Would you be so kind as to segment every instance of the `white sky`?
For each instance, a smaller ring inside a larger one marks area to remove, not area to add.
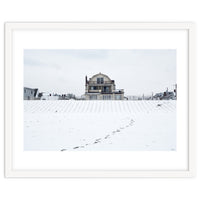
[[[24,50],[24,87],[39,88],[39,92],[46,92],[62,94],[73,93],[79,96],[85,93],[85,76],[90,77],[100,72],[106,74],[114,81],[115,79],[116,89],[124,89],[125,95],[143,95],[141,94],[149,95],[153,92],[155,93],[164,91],[167,87],[171,90],[176,82],[176,50],[171,49],[155,50],[117,50],[107,49],[91,50],[87,49],[79,50],[34,50]]]

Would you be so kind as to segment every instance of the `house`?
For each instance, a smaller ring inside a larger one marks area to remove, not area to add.
[[[168,92],[168,88],[164,93],[158,93],[153,96],[153,99],[156,100],[175,100],[176,98],[175,94],[176,96],[176,93],[169,91]]]
[[[69,100],[69,97],[65,94],[61,94],[63,95],[58,95],[58,100]]]
[[[59,100],[59,96],[54,94],[43,92],[41,98],[39,99],[44,100]]]
[[[153,96],[153,100],[158,100],[162,99],[163,95],[163,93],[157,93]]]
[[[175,100],[175,97],[174,92],[169,92],[167,91],[163,93],[163,98],[162,96],[161,100]]]
[[[85,99],[88,100],[124,100],[124,90],[122,89],[116,89],[115,81],[110,79],[107,75],[100,73],[97,74],[88,79],[87,80],[87,75],[85,78]]]
[[[24,100],[33,100],[38,99],[38,89],[37,88],[33,89],[32,88],[24,87]]]

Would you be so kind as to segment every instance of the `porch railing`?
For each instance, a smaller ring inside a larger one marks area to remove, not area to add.
[[[98,82],[96,81],[89,81],[89,83],[88,81],[89,85],[98,84],[98,85],[105,84],[113,84],[113,82],[111,81]]]

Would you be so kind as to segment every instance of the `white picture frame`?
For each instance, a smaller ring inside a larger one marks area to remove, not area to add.
[[[8,177],[79,177],[191,177],[195,175],[195,96],[195,24],[187,22],[175,23],[136,23],[132,22],[106,23],[101,22],[97,23],[92,22],[80,23],[71,23],[58,22],[50,23],[35,23],[9,22],[5,24],[5,176]],[[173,168],[165,169],[109,169],[111,168],[103,169],[75,169],[77,168],[65,169],[61,168],[57,169],[33,168],[33,169],[24,167],[20,168],[21,167],[16,168],[14,165],[16,161],[15,155],[14,142],[17,138],[14,134],[15,127],[12,125],[15,118],[13,111],[16,99],[14,97],[13,81],[16,71],[16,69],[13,70],[15,60],[12,58],[15,51],[13,46],[15,38],[15,32],[18,31],[24,32],[29,31],[36,31],[34,32],[43,31],[49,32],[56,31],[70,31],[72,30],[81,31],[110,30],[114,31],[118,30],[123,31],[135,31],[139,30],[146,31],[150,30],[157,31],[186,31],[187,33],[188,62],[187,64],[188,68],[188,82],[186,83],[188,88],[188,102],[186,110],[188,111],[187,150],[185,153],[187,157],[187,170]]]

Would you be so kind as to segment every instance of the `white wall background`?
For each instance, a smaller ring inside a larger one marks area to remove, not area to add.
[[[4,72],[3,68],[4,64],[4,22],[9,21],[99,21],[151,21],[168,22],[191,21],[195,22],[197,26],[197,32],[200,25],[199,0],[169,0],[165,1],[157,0],[109,0],[103,0],[99,1],[95,0],[59,0],[55,1],[49,0],[36,0],[32,1],[24,0],[2,0],[0,3],[0,59],[1,65],[0,69],[1,77],[0,95],[1,107],[0,123],[1,127],[0,146],[0,199],[5,200],[28,200],[42,200],[46,199],[50,200],[57,199],[59,200],[64,199],[79,199],[86,200],[95,199],[99,200],[106,199],[118,199],[157,200],[178,200],[176,199],[186,200],[190,199],[195,200],[200,200],[200,176],[198,172],[196,178],[175,178],[127,179],[49,179],[26,178],[22,179],[4,179],[4,156],[3,104],[3,76]],[[197,170],[200,170],[199,159],[197,161]],[[200,44],[199,39],[197,41],[197,51]],[[196,97],[200,98],[200,92]],[[199,112],[199,106],[196,111]],[[199,80],[197,85],[200,86]],[[198,69],[198,77],[200,71]],[[199,127],[197,127],[197,134]]]

